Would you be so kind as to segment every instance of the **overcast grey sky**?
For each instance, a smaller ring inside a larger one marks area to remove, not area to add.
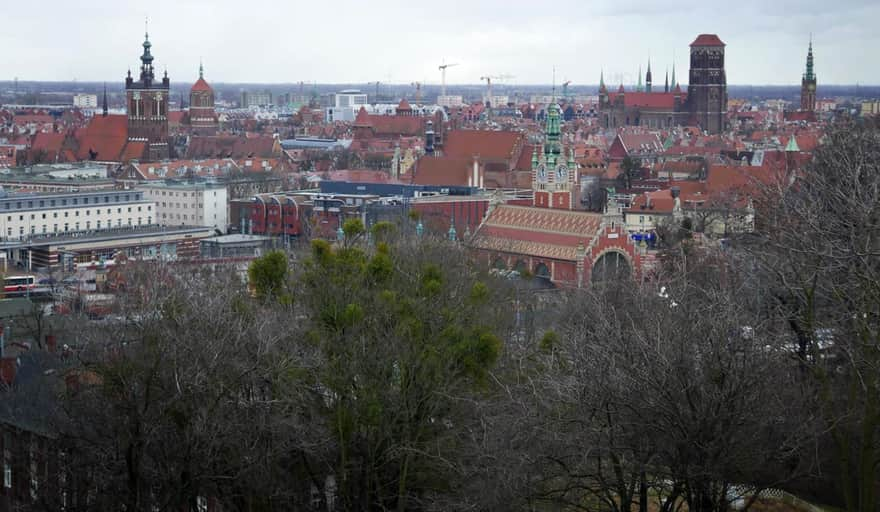
[[[508,83],[531,84],[550,82],[555,64],[558,82],[568,78],[575,84],[596,84],[602,68],[609,83],[634,82],[639,66],[651,58],[655,84],[663,82],[665,70],[675,60],[679,81],[686,82],[688,44],[700,33],[717,33],[727,45],[727,77],[730,84],[799,84],[811,31],[819,84],[880,84],[880,66],[875,59],[880,46],[878,0],[751,0],[695,2],[652,0],[559,0],[549,3],[515,0],[324,0],[152,0],[144,3],[127,0],[2,0],[3,24],[0,33],[0,79],[121,81],[127,69],[137,70],[146,16],[158,68],[167,69],[173,82],[186,83],[196,80],[200,55],[206,68],[206,79],[215,82],[305,82],[341,83],[441,81],[437,66],[444,60],[461,64],[448,70],[448,83],[477,83],[481,75],[513,74]]]

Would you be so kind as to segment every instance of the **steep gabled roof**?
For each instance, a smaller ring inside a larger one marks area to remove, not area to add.
[[[127,142],[127,127],[128,119],[126,115],[94,116],[83,132],[77,131],[78,143],[77,160],[90,160],[90,151],[96,153],[95,159],[101,161],[119,161]]]
[[[191,88],[191,92],[212,92],[213,90],[205,80],[201,76]]]

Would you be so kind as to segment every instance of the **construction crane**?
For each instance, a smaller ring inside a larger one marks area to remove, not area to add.
[[[446,68],[451,67],[458,65],[458,63],[445,64],[445,62],[438,67],[441,72],[441,96],[446,96]]]
[[[413,82],[410,84],[416,88],[416,100],[417,104],[421,104],[421,87],[422,83],[417,81],[418,82]]]
[[[487,76],[489,75],[480,77],[481,81],[485,80],[487,84],[487,102],[491,103],[493,97],[492,94],[492,80],[501,80],[515,78],[511,75],[497,75]]]

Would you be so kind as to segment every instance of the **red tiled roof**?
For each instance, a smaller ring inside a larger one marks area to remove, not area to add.
[[[127,127],[128,119],[126,115],[94,116],[83,132],[77,131],[77,137],[81,136],[77,153],[77,160],[90,160],[90,151],[97,153],[95,159],[102,161],[119,161],[127,141]]]
[[[468,177],[472,175],[473,165],[473,159],[447,156],[441,157],[422,157],[416,162],[411,183],[421,185],[456,186],[468,186]]]
[[[370,117],[365,107],[362,106],[358,112],[353,126],[370,126]]]
[[[674,110],[675,101],[675,97],[679,95],[682,105],[686,97],[680,93],[650,92],[626,92],[624,95],[624,102],[625,106],[651,108],[670,111]],[[613,103],[615,99],[620,93],[611,93],[608,100]]]
[[[511,160],[520,156],[516,154],[517,149],[522,146],[525,137],[521,132],[505,131],[473,130],[452,130],[447,133],[444,145],[444,151],[447,156],[462,158],[471,158],[478,154],[481,160]]]
[[[402,111],[411,111],[412,109],[410,105],[406,99],[405,98],[400,101],[400,102],[397,108],[397,110]]]
[[[422,134],[424,123],[431,118],[416,116],[380,115],[370,114],[366,114],[364,109],[363,114],[360,111],[355,121],[355,126],[368,126],[372,128],[375,135],[392,137],[397,136],[416,136]]]
[[[126,162],[133,160],[138,160],[144,157],[146,146],[146,142],[140,141],[130,141],[125,147],[120,160]]]
[[[716,34],[700,34],[689,46],[727,46],[720,39]]]
[[[209,92],[213,90],[209,85],[204,79],[200,77],[194,85],[192,86],[191,91],[194,92],[208,91]]]
[[[227,158],[268,158],[281,155],[279,150],[276,155],[277,144],[273,136],[259,136],[251,138],[236,136],[193,136],[187,149],[186,159]]]
[[[182,111],[168,111],[168,118],[169,124],[174,125],[179,125],[181,122],[186,112]]]
[[[560,210],[510,205],[497,205],[475,233],[472,243],[474,247],[480,249],[550,258],[559,260],[576,261],[578,244],[582,244],[586,247],[598,232],[602,221],[602,215],[581,211]]]
[[[45,151],[54,160],[56,156],[60,153],[65,137],[65,133],[44,133],[40,132],[35,135],[31,145],[32,150],[37,151]]]

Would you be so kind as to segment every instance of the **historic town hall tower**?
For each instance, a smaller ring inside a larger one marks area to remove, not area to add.
[[[816,89],[817,79],[814,71],[813,60],[812,41],[810,41],[806,63],[806,69],[802,78],[801,101],[801,111],[814,112],[816,105]]]
[[[726,125],[727,105],[727,92],[726,75],[724,67],[725,45],[716,34],[700,34],[690,46],[690,71],[687,100],[692,119],[704,130],[710,133],[718,133],[724,130]]]
[[[129,147],[134,143],[144,143],[144,155],[145,160],[154,161],[170,158],[170,146],[168,142],[168,107],[170,84],[167,71],[161,81],[155,81],[153,58],[150,51],[151,47],[148,34],[145,34],[139,81],[134,81],[129,70],[126,80],[126,87],[128,118],[128,135]]]
[[[566,155],[561,139],[561,117],[560,108],[554,99],[549,106],[546,120],[543,147],[540,155],[536,145],[532,159],[532,181],[534,193],[534,206],[538,207],[570,210],[575,207],[576,200],[577,166],[575,162],[573,149]]]

